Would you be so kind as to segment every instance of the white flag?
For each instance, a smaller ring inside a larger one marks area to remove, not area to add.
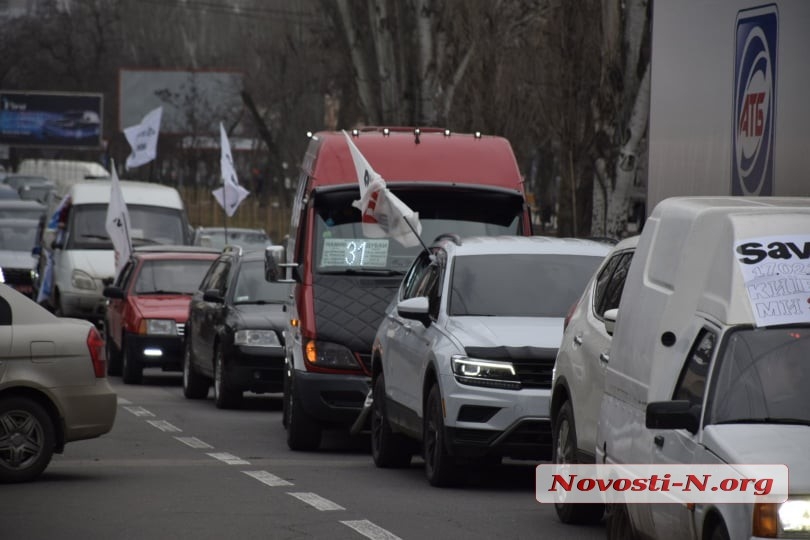
[[[121,189],[115,165],[116,164],[112,163],[111,190],[110,200],[108,207],[105,225],[106,230],[113,245],[115,253],[115,267],[117,275],[129,259],[131,254],[130,225],[130,221],[128,212]]]
[[[232,217],[236,210],[243,200],[249,195],[249,191],[239,185],[237,176],[234,165],[229,142],[223,124],[220,122],[221,148],[221,170],[223,186],[213,191],[212,194],[220,205],[225,211],[228,217]]]
[[[126,169],[138,167],[155,159],[158,138],[162,114],[162,107],[158,107],[147,114],[139,124],[124,129],[124,134],[132,149],[132,153],[128,157],[126,161]]]
[[[356,172],[360,189],[361,198],[351,204],[362,212],[362,220],[363,234],[369,238],[391,237],[404,246],[409,247],[420,245],[420,236],[422,229],[418,214],[411,209],[387,188],[385,181],[370,165],[345,131],[343,131],[349,146]]]

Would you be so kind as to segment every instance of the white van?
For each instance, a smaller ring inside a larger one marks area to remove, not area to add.
[[[597,464],[699,465],[780,464],[788,465],[790,498],[785,504],[767,503],[615,504],[608,511],[608,536],[615,538],[708,538],[793,537],[810,531],[810,466],[806,455],[810,445],[810,208],[810,198],[691,197],[666,199],[656,206],[641,235],[625,284],[613,331],[596,439]]]
[[[104,317],[105,299],[102,294],[105,283],[112,281],[115,273],[114,252],[105,228],[106,213],[110,199],[111,185],[110,180],[96,180],[76,183],[70,187],[65,195],[67,202],[58,213],[55,208],[49,209],[51,220],[43,236],[39,286],[46,289],[39,296],[40,302],[49,304],[58,315],[98,320]],[[133,246],[153,244],[187,245],[191,243],[191,232],[182,199],[176,189],[158,184],[129,181],[120,181],[121,188],[131,221],[131,237]],[[48,257],[52,257],[53,277],[50,288],[45,278]]]
[[[17,174],[21,174],[44,177],[54,182],[56,187],[55,191],[58,197],[63,196],[72,185],[78,182],[94,179],[109,178],[111,173],[97,162],[59,159],[23,159],[17,167]]]

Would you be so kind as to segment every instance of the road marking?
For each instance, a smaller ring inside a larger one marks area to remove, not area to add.
[[[298,499],[307,504],[308,504],[321,511],[345,510],[345,508],[337,504],[314,493],[308,492],[300,492],[296,493],[292,492],[288,492],[288,494]]]
[[[148,423],[164,432],[181,432],[182,430],[169,422],[165,420],[148,420],[147,423]]]
[[[362,535],[373,540],[401,540],[401,538],[380,527],[368,520],[356,520],[352,521],[341,521],[341,523],[353,529]]]
[[[294,485],[290,482],[274,475],[266,471],[241,471],[245,474],[252,477],[261,482],[271,487],[288,486]]]
[[[209,449],[213,448],[212,446],[199,439],[195,437],[174,437],[179,441],[193,448],[200,449]]]
[[[213,458],[221,461],[229,465],[249,465],[249,462],[231,454],[227,453],[208,453],[207,455]]]
[[[120,405],[131,405],[129,404],[133,403],[125,398],[118,396],[117,399],[117,403]]]
[[[152,417],[156,415],[140,406],[125,406],[124,409],[125,409],[134,415],[138,417]]]

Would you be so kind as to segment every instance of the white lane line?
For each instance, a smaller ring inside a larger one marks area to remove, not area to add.
[[[321,511],[345,510],[345,508],[312,492],[288,492],[288,494],[298,499],[307,504],[308,504]]]
[[[140,406],[125,406],[124,409],[125,409],[134,415],[138,417],[151,417],[155,416],[153,413]]]
[[[147,420],[147,424],[148,423],[155,427],[164,432],[181,432],[182,430],[169,422],[165,420]]]
[[[132,402],[128,400],[125,398],[118,396],[117,399],[117,403],[120,405],[131,405]]]
[[[213,458],[221,461],[229,465],[249,465],[250,462],[228,453],[208,453],[207,455]]]
[[[295,485],[290,482],[272,474],[266,471],[241,471],[245,474],[271,487],[288,486]]]
[[[214,447],[195,437],[174,437],[179,441],[193,448],[200,449],[210,449]]]
[[[355,520],[351,521],[341,521],[341,523],[353,529],[362,535],[372,540],[401,540],[401,538],[380,527],[368,520]]]

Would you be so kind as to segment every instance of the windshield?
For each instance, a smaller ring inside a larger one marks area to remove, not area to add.
[[[363,233],[360,211],[351,204],[360,197],[357,190],[321,193],[317,195],[314,233],[316,270],[321,273],[348,273],[355,272],[388,273],[406,273],[422,246],[405,247],[395,240],[387,238],[368,238]],[[422,228],[421,239],[428,246],[442,233],[455,233],[462,237],[520,234],[523,199],[518,194],[479,190],[392,190],[405,204],[418,213]]]
[[[290,284],[285,283],[269,282],[265,280],[264,260],[243,262],[237,275],[233,300],[235,304],[254,304],[277,303],[286,303],[290,297]]]
[[[23,251],[30,252],[36,243],[36,235],[37,231],[35,223],[33,226],[29,224],[19,225],[4,223],[0,228],[0,250],[15,251]]]
[[[729,336],[723,349],[720,353],[712,390],[709,397],[707,423],[766,422],[810,423],[810,334],[810,327],[781,327],[739,330]]]
[[[40,208],[30,208],[32,207],[24,208],[20,207],[16,208],[10,207],[4,207],[0,206],[0,218],[14,218],[38,220],[45,212],[44,207]]]
[[[135,284],[135,294],[193,294],[198,288],[212,262],[211,260],[192,260],[147,260],[143,262]]]
[[[184,222],[180,210],[151,206],[127,205],[131,225],[130,236],[133,246],[151,244],[184,245]],[[114,249],[105,228],[107,204],[75,205],[71,213],[70,235],[66,249],[100,249],[109,250]]]
[[[236,245],[240,246],[246,250],[258,249],[262,249],[272,244],[264,231],[238,231],[228,230],[227,237],[224,230],[206,230],[201,233],[199,244],[203,246],[216,248],[221,250],[226,245]]]
[[[572,304],[578,299],[593,273],[604,258],[600,256],[549,254],[489,254],[456,256],[453,263],[447,312],[452,316],[496,316],[564,318]]]

